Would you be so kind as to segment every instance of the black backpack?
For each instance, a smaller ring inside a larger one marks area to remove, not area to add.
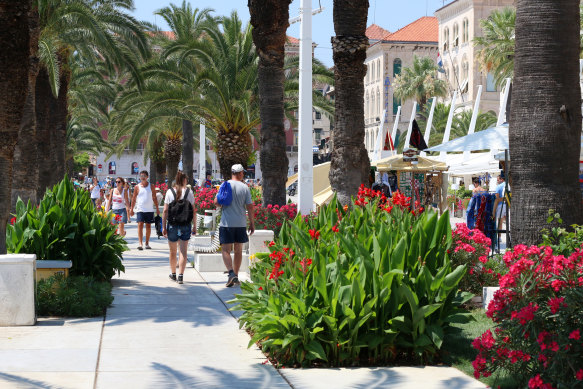
[[[193,206],[188,200],[189,188],[186,189],[183,199],[177,199],[177,195],[173,188],[170,188],[171,193],[174,195],[174,200],[169,204],[168,211],[168,220],[169,224],[174,225],[188,225],[192,223],[193,217]]]

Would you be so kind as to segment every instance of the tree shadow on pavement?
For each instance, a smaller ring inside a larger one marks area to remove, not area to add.
[[[8,387],[6,385],[11,385],[10,387],[16,386],[20,389],[56,389],[60,387],[51,385],[41,381],[25,378],[17,375],[5,373],[0,372],[0,387]]]

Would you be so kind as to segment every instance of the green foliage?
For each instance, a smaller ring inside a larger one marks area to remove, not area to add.
[[[465,266],[452,268],[447,252],[452,243],[448,212],[440,217],[432,212],[415,215],[399,205],[379,209],[379,199],[353,206],[345,211],[334,198],[330,204],[321,208],[317,215],[305,218],[300,215],[292,222],[285,223],[276,242],[270,245],[271,253],[257,254],[251,270],[252,283],[242,283],[242,293],[233,300],[243,312],[239,324],[248,328],[253,335],[249,347],[258,341],[265,352],[282,364],[293,365],[325,364],[335,366],[388,363],[399,359],[417,362],[431,360],[440,348],[450,323],[469,321],[472,317],[458,307],[472,296],[458,293],[458,284],[466,272]]]
[[[561,255],[568,256],[572,253],[581,248],[583,244],[583,226],[576,225],[572,225],[570,230],[560,226],[564,223],[559,214],[553,210],[549,210],[548,213],[547,223],[551,226],[542,230],[542,245],[551,247],[556,255]]]
[[[107,307],[115,300],[111,294],[112,287],[109,282],[98,281],[91,277],[79,276],[71,276],[66,278],[62,275],[56,275],[46,279],[42,280],[37,283],[36,292],[36,313],[40,316],[93,317],[103,315]]]
[[[73,183],[66,179],[47,191],[37,207],[30,204],[26,205],[19,199],[16,205],[15,221],[13,225],[8,225],[6,234],[7,248],[9,253],[21,253],[36,254],[38,260],[72,260],[71,274],[90,276],[100,280],[110,280],[116,272],[125,271],[122,261],[122,252],[128,249],[126,243],[122,237],[116,234],[116,226],[111,223],[111,216],[98,213],[92,203],[88,191],[75,190]]]
[[[87,168],[90,164],[90,160],[89,155],[85,152],[74,156],[74,168],[75,172],[77,172],[81,171],[85,168]]]
[[[415,56],[412,67],[403,69],[401,74],[396,77],[394,83],[394,94],[403,101],[413,98],[417,101],[421,110],[425,110],[425,105],[430,97],[444,97],[447,93],[447,87],[445,81],[437,79],[437,72],[438,68],[434,60],[429,57],[419,57]]]

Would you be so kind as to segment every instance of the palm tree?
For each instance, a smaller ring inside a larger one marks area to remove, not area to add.
[[[130,71],[139,80],[136,64],[150,55],[146,37],[141,24],[124,11],[133,10],[133,0],[114,1],[66,0],[38,0],[41,33],[39,44],[39,52],[42,66],[37,79],[35,102],[37,110],[41,111],[40,118],[37,112],[37,131],[39,163],[39,190],[55,183],[63,177],[64,173],[67,119],[68,115],[68,93],[72,75],[70,63],[76,55],[90,62],[94,62],[98,59],[107,62],[111,68]]]
[[[8,222],[11,202],[11,188],[14,151],[24,115],[27,111],[27,93],[31,91],[35,76],[34,65],[37,50],[36,41],[38,34],[35,12],[31,0],[22,1],[0,0],[0,27],[0,43],[3,48],[0,54],[0,88],[3,92],[3,97],[0,101],[0,176],[4,181],[0,187],[0,254],[6,254],[6,226]]]
[[[515,25],[516,17],[516,9],[511,7],[507,7],[499,10],[494,10],[489,17],[480,21],[483,36],[474,38],[474,45],[478,47],[477,56],[481,67],[483,71],[491,73],[497,86],[501,86],[506,78],[513,76],[514,68]]]
[[[289,163],[286,152],[286,140],[284,128],[284,47],[286,39],[286,31],[289,24],[289,5],[292,0],[249,0],[248,4],[251,17],[250,23],[253,27],[253,40],[259,57],[258,72],[258,83],[261,124],[260,143],[260,160],[263,173],[263,204],[271,204],[284,205],[286,201],[285,183]]]
[[[68,176],[72,177],[73,173],[74,157],[79,154],[86,153],[97,154],[106,149],[111,147],[102,137],[100,132],[92,124],[91,118],[76,117],[72,117],[67,124],[66,149],[66,153],[65,162]]]
[[[364,62],[368,45],[368,39],[365,34],[369,4],[368,0],[334,0],[333,7],[334,28],[336,36],[332,37],[333,56],[335,67],[335,127],[331,137],[333,144],[331,156],[331,167],[329,175],[331,186],[338,195],[339,201],[343,204],[348,204],[351,200],[351,196],[356,195],[361,184],[368,184],[370,163],[364,143],[364,78],[366,74],[366,68]]]
[[[432,147],[442,143],[449,114],[452,105],[443,103],[437,102],[435,108],[434,113],[428,146]],[[428,104],[425,110],[420,112],[419,115],[418,123],[424,134],[427,125],[427,121],[430,113],[430,107]]]
[[[445,81],[437,79],[437,74],[438,68],[434,60],[429,57],[419,57],[415,56],[413,62],[413,66],[404,68],[401,74],[396,77],[394,81],[394,92],[395,96],[403,101],[410,99],[415,99],[420,107],[420,110],[424,110],[427,102],[431,97],[444,97],[447,93],[447,87]]]
[[[549,209],[553,209],[560,214],[566,226],[583,223],[583,211],[578,176],[581,129],[581,90],[576,86],[579,82],[579,55],[580,47],[579,0],[517,0],[516,38],[513,91],[510,118],[510,130],[509,135],[512,164],[512,217],[510,221],[513,241],[517,243],[536,244],[541,240],[540,230],[545,224]],[[561,58],[561,66],[556,66],[556,58]]]
[[[449,139],[455,139],[459,137],[467,135],[468,133],[473,113],[473,109],[469,109],[465,110],[462,110],[455,115],[452,125],[452,137]],[[497,121],[497,116],[491,112],[480,112],[479,110],[476,120],[475,132],[482,131],[495,125]]]

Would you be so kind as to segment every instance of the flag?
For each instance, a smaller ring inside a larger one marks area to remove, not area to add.
[[[428,147],[422,135],[419,127],[415,119],[414,118],[412,129],[411,137],[410,141],[410,145],[414,147],[419,150],[424,150],[428,148]]]
[[[438,71],[442,73],[445,73],[445,71],[443,67],[443,62],[440,54],[438,51],[437,61]]]

